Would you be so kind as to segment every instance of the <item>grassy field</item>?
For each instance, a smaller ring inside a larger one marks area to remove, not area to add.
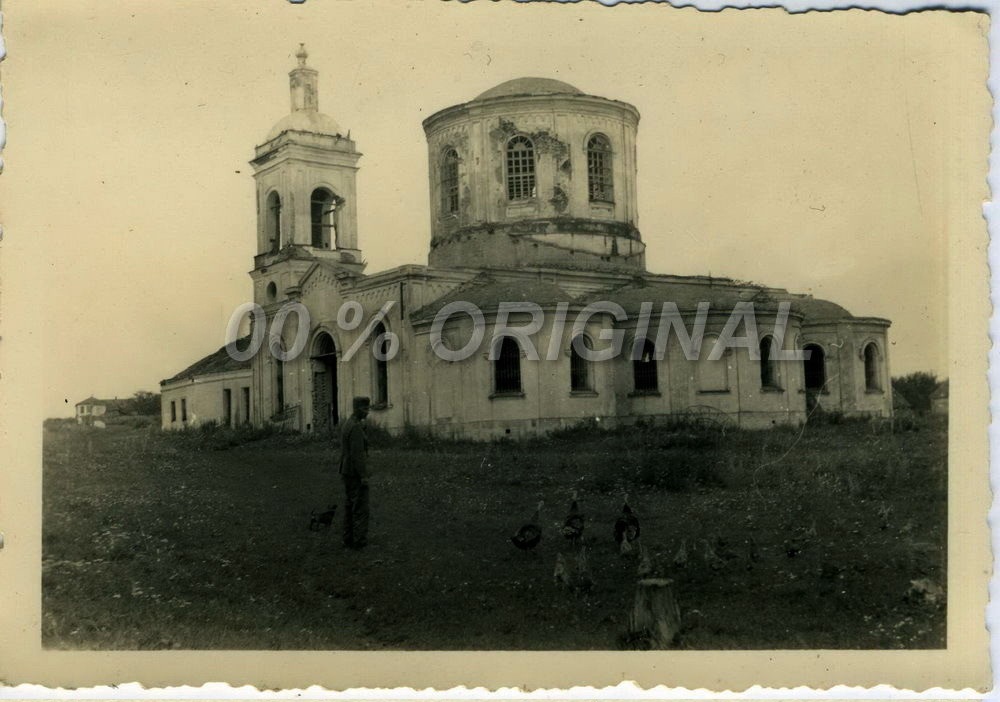
[[[357,553],[340,547],[338,530],[309,531],[310,510],[343,501],[331,442],[295,435],[245,436],[219,430],[168,435],[151,428],[110,427],[104,431],[54,425],[46,429],[44,449],[43,646],[78,649],[618,649],[637,581],[637,559],[619,555],[611,533],[625,490],[642,523],[642,539],[656,574],[673,578],[685,626],[677,646],[694,649],[837,648],[937,648],[945,644],[944,587],[946,554],[946,428],[943,421],[922,421],[906,432],[863,423],[809,425],[808,429],[756,432],[637,428],[610,433],[584,429],[528,443],[440,443],[418,438],[379,440],[372,454],[372,526],[369,549]],[[573,488],[579,491],[593,587],[583,593],[552,582],[557,552],[576,562],[560,531]],[[515,550],[507,538],[532,515],[537,501],[542,500],[543,541],[533,553]]]

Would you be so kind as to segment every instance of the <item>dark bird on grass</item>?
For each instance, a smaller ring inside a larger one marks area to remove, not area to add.
[[[582,538],[585,522],[584,518],[580,511],[578,503],[578,493],[574,491],[569,511],[562,528],[562,533],[565,538],[577,543]]]
[[[544,502],[539,501],[532,517],[529,522],[520,527],[510,540],[519,550],[531,550],[535,548],[541,540],[540,512]]]
[[[318,531],[324,527],[329,527],[332,525],[336,510],[336,505],[330,505],[325,511],[319,512],[312,510],[309,526],[310,531]]]
[[[640,532],[640,524],[638,518],[631,507],[628,502],[628,495],[625,493],[621,514],[616,521],[614,527],[614,537],[620,548],[620,552],[623,554],[631,553],[633,548],[632,544],[639,538]]]

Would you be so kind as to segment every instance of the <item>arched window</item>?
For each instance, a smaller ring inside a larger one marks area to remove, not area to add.
[[[866,344],[864,351],[865,384],[867,391],[878,391],[882,390],[881,381],[879,350],[875,343]]]
[[[453,149],[449,149],[444,152],[441,164],[440,182],[441,202],[441,209],[443,214],[456,214],[459,210],[459,161],[457,151]]]
[[[523,136],[515,136],[508,142],[506,152],[507,186],[508,200],[521,200],[535,197],[535,161],[533,144],[529,139]]]
[[[639,392],[656,392],[658,388],[658,370],[654,343],[648,339],[644,339],[641,345],[637,344],[633,347],[642,350],[634,359],[633,364],[634,391]]]
[[[614,202],[613,189],[612,156],[610,141],[602,134],[596,134],[589,139],[587,145],[588,188],[590,202]]]
[[[707,393],[720,392],[728,392],[729,386],[727,350],[718,360],[709,360],[710,355],[715,346],[717,340],[715,336],[710,337],[706,336],[703,340],[698,361],[696,367],[698,391]]]
[[[577,343],[588,350],[592,349],[592,344],[589,338],[583,334],[574,338],[570,348],[570,376],[572,392],[585,392],[593,390],[592,365],[577,349]]]
[[[780,388],[779,383],[777,363],[775,356],[774,338],[770,336],[765,336],[761,338],[759,346],[760,354],[760,370],[761,386],[764,388]]]
[[[494,390],[496,394],[507,393],[522,393],[521,372],[521,357],[520,348],[516,340],[511,337],[504,337],[500,343],[499,352],[494,363]]]
[[[803,347],[803,351],[808,352],[809,356],[804,362],[804,366],[805,386],[807,390],[819,391],[823,389],[826,383],[825,360],[825,354],[823,348],[816,344],[807,344]]]
[[[314,248],[331,249],[336,241],[337,213],[338,199],[332,192],[325,188],[317,188],[312,192],[310,204],[311,244]]]
[[[373,358],[374,369],[373,376],[373,401],[375,405],[387,406],[389,401],[388,378],[388,359],[389,342],[386,336],[386,327],[380,322],[373,330],[372,341],[375,347]]]
[[[283,412],[285,408],[284,377],[284,362],[281,357],[285,355],[285,345],[283,339],[278,337],[270,339],[269,348],[271,356],[273,360],[273,384],[272,388],[273,392],[273,414],[277,415]]]
[[[281,241],[281,199],[277,192],[271,192],[267,199],[265,217],[265,230],[267,238],[269,250],[276,253],[279,250]]]

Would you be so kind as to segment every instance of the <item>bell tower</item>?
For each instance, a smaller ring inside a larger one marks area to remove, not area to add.
[[[339,265],[350,271],[360,272],[364,266],[357,240],[357,200],[356,177],[360,155],[350,137],[333,118],[319,111],[318,72],[307,65],[308,52],[301,43],[296,55],[297,64],[289,73],[290,102],[291,112],[275,124],[261,144],[256,147],[254,159],[250,163],[254,169],[257,209],[257,254],[255,258],[255,270],[266,269],[281,261],[311,262],[318,259]]]

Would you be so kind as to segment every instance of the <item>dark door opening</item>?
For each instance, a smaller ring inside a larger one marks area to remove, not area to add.
[[[337,356],[334,342],[330,335],[323,333],[315,340],[312,361],[312,377],[313,425],[316,431],[332,432],[334,427],[339,423],[339,410],[337,376]]]

